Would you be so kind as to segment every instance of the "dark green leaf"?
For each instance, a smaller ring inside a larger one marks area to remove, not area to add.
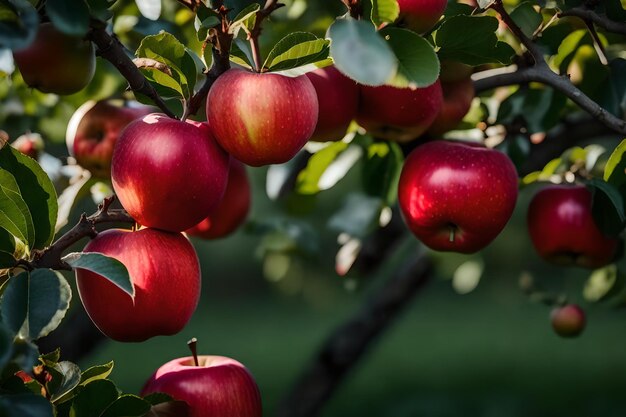
[[[116,0],[86,0],[90,10],[90,14],[94,17],[102,21],[106,21],[110,19],[113,15],[109,9],[113,4]]]
[[[600,96],[597,102],[606,110],[620,118],[626,114],[626,60],[621,58],[611,59],[607,68],[609,70],[606,78],[598,89]]]
[[[328,30],[328,36],[331,40],[330,53],[337,68],[343,73],[362,84],[373,86],[383,85],[395,75],[397,70],[397,60],[390,46],[378,33],[373,25],[369,22],[350,19],[339,19],[332,24]]]
[[[119,397],[119,393],[113,382],[105,379],[96,380],[86,385],[76,396],[73,401],[70,412],[70,417],[92,417],[101,416],[104,411]]]
[[[329,48],[329,41],[325,39],[320,39],[311,33],[303,32],[294,32],[281,39],[274,47],[268,55],[266,60],[263,66],[271,71],[289,70],[322,61],[328,58]]]
[[[547,55],[556,55],[560,46],[563,41],[572,31],[571,25],[567,23],[555,23],[542,30],[541,36],[537,38],[537,42],[544,50]]]
[[[145,400],[152,405],[156,405],[161,403],[170,402],[174,399],[170,395],[163,393],[155,392],[157,393],[152,393],[145,396],[144,399]]]
[[[231,47],[231,60],[237,64],[251,69],[254,65],[253,57],[251,49],[249,43],[239,38],[235,38],[233,43]]]
[[[534,33],[538,29],[542,22],[542,15],[534,9],[534,2],[526,1],[521,3],[511,12],[510,16],[520,28],[527,37],[532,38]]]
[[[48,366],[54,366],[54,364],[58,363],[60,359],[60,348],[58,348],[53,351],[46,354],[42,354],[40,357],[41,361]]]
[[[71,297],[71,288],[65,279],[60,273],[47,269],[37,269],[31,273],[25,272],[11,278],[1,299],[2,303],[0,307],[3,321],[13,331],[25,340],[35,340],[48,334],[58,326],[67,311]]]
[[[45,4],[46,6],[46,13],[56,28],[69,35],[83,37],[89,28],[90,15],[88,6],[84,0],[74,0],[70,1],[64,0],[47,0]]]
[[[214,10],[212,8],[201,5],[197,11],[196,16],[194,22],[194,26],[197,32],[197,37],[200,42],[204,42],[207,38],[209,29],[218,25],[221,21],[220,15]]]
[[[35,243],[30,245],[32,249],[42,249],[50,244],[54,235],[54,229],[56,222],[58,206],[56,192],[52,183],[46,174],[36,161],[22,154],[10,146],[4,146],[0,151],[0,168],[11,173],[16,180],[19,187],[21,196],[28,206],[31,214],[35,229]]]
[[[296,182],[295,191],[301,194],[315,194],[322,190],[330,188],[321,186],[320,181],[322,177],[330,167],[350,145],[344,142],[334,142],[314,154],[309,160],[306,168],[299,173]],[[341,168],[342,173],[341,178],[348,171]],[[336,183],[340,178],[332,182]]]
[[[95,380],[101,379],[105,379],[109,376],[113,369],[114,365],[113,361],[106,364],[94,366],[89,368],[83,372],[82,371],[81,377],[80,384],[85,385]]]
[[[51,403],[40,395],[37,395],[29,393],[20,393],[20,394],[0,396],[0,416],[5,417],[53,417],[53,412]]]
[[[519,120],[523,121],[529,133],[545,132],[556,125],[560,119],[560,115],[566,104],[566,97],[560,93],[551,88],[532,88],[528,89],[521,89],[516,92],[503,101],[499,109],[497,119],[497,123],[502,124],[511,124]]]
[[[121,396],[111,404],[101,416],[102,417],[143,417],[151,408],[150,403],[137,396],[128,394]]]
[[[593,179],[587,184],[591,190],[593,198],[592,203],[592,213],[595,221],[600,230],[607,236],[618,237],[626,225],[626,216],[623,196],[617,188],[608,183],[598,179]]]
[[[448,2],[447,6],[444,13],[444,18],[447,18],[458,15],[471,15],[475,8],[467,4],[463,3],[452,2]]]
[[[100,253],[90,252],[92,253],[71,253],[63,257],[62,260],[74,268],[78,268],[85,269],[103,276],[132,297],[134,297],[134,288],[127,270],[125,266],[119,261]]]
[[[6,48],[14,50],[23,49],[27,47],[34,41],[39,23],[39,17],[36,9],[26,0],[8,0],[2,5],[4,8],[2,16],[0,20],[0,48]]]
[[[7,198],[13,202],[18,208],[22,215],[26,226],[25,243],[32,244],[35,240],[35,231],[32,217],[26,203],[21,196],[19,187],[14,177],[7,171],[0,169],[0,198]]]
[[[380,34],[387,40],[398,60],[397,72],[389,84],[398,88],[419,88],[428,86],[436,82],[439,76],[440,65],[436,54],[431,44],[425,39],[414,32],[404,29],[389,27],[380,31]]]
[[[152,406],[148,413],[143,417],[191,417],[191,411],[189,406],[186,402],[182,401],[171,401],[169,402],[163,402]]]
[[[13,343],[13,333],[4,325],[0,321],[0,370],[2,370],[9,361],[11,359],[13,351],[12,347]]]
[[[624,139],[615,149],[612,153],[607,162],[604,173],[604,180],[612,184],[617,187],[620,187],[626,184],[626,159],[624,156],[626,152],[626,139]]]
[[[4,192],[4,188],[0,187],[0,227],[19,239],[27,245],[32,244],[28,240],[28,232],[27,223],[23,213],[18,205]]]
[[[558,67],[560,73],[566,73],[571,62],[574,58],[580,47],[585,44],[590,45],[593,41],[587,30],[580,29],[570,33],[561,43],[558,49],[558,52],[553,61],[554,66]]]
[[[498,63],[506,65],[510,63],[515,51],[507,44],[498,40],[496,33],[498,26],[498,20],[490,16],[472,16],[458,15],[445,20],[435,34],[435,43],[440,49],[438,53],[440,59],[448,59],[474,66],[490,63]]]
[[[371,19],[375,26],[379,26],[384,23],[392,23],[399,17],[400,8],[397,0],[371,0],[372,5],[371,14]]]
[[[249,233],[263,236],[260,253],[262,254],[267,251],[277,252],[285,252],[293,250],[298,250],[303,253],[308,254],[316,254],[319,250],[319,233],[307,222],[282,217],[280,218],[271,218],[256,222],[250,222],[245,226]]]
[[[252,3],[241,11],[233,20],[228,31],[236,37],[238,36],[239,30],[243,29],[247,34],[254,27],[256,20],[256,14],[260,9],[260,5],[257,3]]]
[[[512,134],[507,136],[505,140],[497,149],[508,155],[518,170],[527,160],[530,152],[530,146],[531,144],[528,136],[523,134]]]
[[[32,368],[38,363],[39,352],[37,346],[33,343],[24,339],[16,338],[13,343],[13,355],[11,360],[18,368],[18,370],[22,370],[28,372],[32,372]]]
[[[384,205],[382,200],[378,197],[373,197],[358,193],[349,194],[340,210],[329,219],[328,224],[329,228],[340,233],[346,233],[354,237],[363,238],[378,227],[379,220],[381,211]]]
[[[399,179],[402,169],[404,158],[402,151],[398,144],[391,142],[375,142],[368,146],[366,150],[367,156],[362,172],[363,184],[365,191],[372,196],[380,197],[389,206],[393,205],[397,199],[397,190]]]
[[[59,362],[52,367],[47,368],[53,377],[46,385],[48,391],[51,395],[51,401],[55,402],[70,392],[79,384],[81,377],[80,369],[76,364],[66,361]]]

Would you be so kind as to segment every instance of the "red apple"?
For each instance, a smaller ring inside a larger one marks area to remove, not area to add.
[[[14,60],[22,75],[26,84],[43,92],[64,95],[78,92],[88,85],[95,73],[95,50],[92,43],[81,38],[67,35],[55,28],[52,23],[44,23],[39,26],[36,37],[32,44],[26,48],[13,52]]]
[[[548,261],[561,265],[576,265],[588,268],[597,268],[611,263],[618,247],[618,239],[607,237],[598,229],[591,212],[592,198],[591,192],[582,185],[551,185],[540,190],[533,198],[529,206],[527,217],[529,233],[534,246],[540,256]]]
[[[133,122],[123,131],[115,145],[112,162],[112,181],[113,187],[122,205],[139,224],[168,231],[179,232],[187,229],[195,225],[205,218],[210,209],[219,202],[225,192],[228,175],[228,155],[215,143],[208,125],[192,121],[184,122],[170,118],[162,114],[151,114]]]
[[[442,60],[440,63],[440,75],[439,79],[443,84],[450,83],[463,80],[470,78],[473,72],[473,67],[458,61],[446,60]]]
[[[236,230],[245,220],[248,214],[251,203],[251,188],[244,164],[231,157],[229,170],[227,187],[222,200],[210,210],[208,217],[195,226],[186,231],[187,234],[207,239],[215,239],[227,236]]]
[[[338,71],[334,66],[330,66],[307,73],[306,75],[312,83],[316,91],[319,104],[319,115],[316,129],[310,140],[322,142],[327,141],[337,141],[343,138],[352,120],[356,118],[359,100],[359,91],[358,84]]]
[[[378,138],[393,140],[400,142],[406,142],[416,138],[425,132],[435,119],[441,108],[443,97],[440,81],[438,80],[433,84],[424,88],[413,89],[407,88],[402,89],[389,86],[381,86],[377,87],[365,86],[360,87],[361,97],[357,122],[370,133]]]
[[[405,162],[399,184],[399,205],[409,228],[426,246],[439,251],[451,251],[463,253],[474,253],[485,247],[498,236],[510,218],[516,203],[518,192],[518,180],[514,165],[503,153],[475,144],[445,141],[435,141],[420,146],[411,153]]]
[[[404,25],[410,29],[418,33],[424,33],[431,29],[439,20],[445,11],[447,4],[447,0],[398,0],[398,4],[400,8],[400,15],[398,21],[399,25]]]
[[[17,138],[11,145],[16,149],[22,153],[34,159],[38,159],[39,153],[44,149],[44,142],[40,134],[34,133],[27,133]]]
[[[142,396],[152,393],[159,392],[168,394],[176,400],[188,402],[190,412],[189,417],[262,417],[262,408],[260,392],[253,377],[245,367],[239,362],[229,358],[220,356],[201,356],[197,358],[200,365],[195,366],[193,357],[186,357],[173,360],[161,366],[146,383],[142,391]]]
[[[586,325],[586,319],[584,310],[577,305],[573,304],[570,304],[565,306],[556,308],[551,312],[551,322],[554,330],[560,337],[576,337],[582,333]]]
[[[181,233],[171,233],[145,228],[134,232],[118,229],[111,229],[101,233],[87,244],[83,252],[98,252],[117,259],[126,266],[135,290],[134,300],[117,286],[98,274],[82,269],[76,269],[77,285],[81,300],[89,316],[102,333],[115,340],[125,342],[140,342],[158,335],[172,335],[178,333],[186,324],[195,310],[199,299],[201,282],[199,262],[195,250],[188,240]]]
[[[474,86],[470,77],[460,81],[448,83],[442,83],[443,99],[441,110],[428,130],[430,135],[436,137],[456,128],[466,115],[470,108],[475,95]]]
[[[305,75],[293,78],[271,73],[256,73],[241,69],[230,69],[218,78],[210,90],[207,101],[207,117],[216,139],[225,150],[241,162],[253,166],[284,163],[291,159],[304,145],[314,132],[318,117],[318,102],[314,87]]]
[[[154,112],[152,107],[139,105],[135,103],[130,103],[119,100],[105,100],[96,102],[92,100],[85,103],[76,110],[69,122],[66,133],[66,143],[69,152],[83,168],[87,169],[95,176],[101,178],[109,178],[111,174],[111,161],[115,144],[122,130],[131,122],[136,119]]]

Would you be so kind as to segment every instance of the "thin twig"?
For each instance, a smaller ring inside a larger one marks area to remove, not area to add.
[[[620,34],[626,36],[626,23],[612,20],[605,15],[601,15],[592,10],[585,7],[575,7],[559,13],[559,17],[573,16],[578,17],[584,20],[593,22],[593,23],[609,32]]]
[[[266,0],[264,7],[257,12],[255,23],[248,36],[252,51],[255,70],[258,72],[263,72],[262,61],[259,44],[259,37],[262,31],[262,23],[269,15],[277,9],[286,5],[277,1],[279,0]]]
[[[69,270],[73,269],[69,265],[62,261],[63,252],[75,243],[86,237],[94,237],[98,234],[95,225],[103,223],[135,223],[135,220],[123,209],[109,209],[114,200],[114,196],[104,200],[100,205],[97,212],[90,216],[82,215],[79,221],[74,227],[59,238],[50,246],[43,250],[34,252],[33,260],[29,263],[31,268],[47,268],[59,270]]]
[[[175,114],[170,110],[164,101],[135,65],[132,60],[126,53],[123,46],[116,37],[110,35],[102,25],[101,22],[92,22],[90,29],[87,34],[87,38],[95,44],[97,48],[97,53],[102,57],[113,64],[128,82],[131,89],[136,93],[144,95],[149,98],[169,117],[176,118]]]
[[[601,63],[605,66],[609,64],[605,50],[601,40],[597,32],[593,23],[589,20],[584,20],[585,23],[593,40],[594,45],[594,49],[595,49]]]

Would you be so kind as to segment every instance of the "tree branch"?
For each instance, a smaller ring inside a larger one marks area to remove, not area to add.
[[[626,36],[626,23],[612,20],[605,15],[601,15],[592,10],[585,7],[575,7],[559,13],[559,17],[573,16],[578,17],[586,21],[590,21],[609,32],[620,34]]]
[[[286,5],[282,3],[278,3],[278,0],[266,0],[264,7],[257,12],[255,23],[248,36],[248,40],[250,41],[253,57],[255,69],[258,72],[263,72],[262,61],[258,39],[262,31],[262,23],[269,15],[277,9]]]
[[[130,223],[134,224],[135,220],[124,210],[118,209],[108,209],[114,200],[114,197],[109,197],[100,204],[97,212],[89,217],[83,214],[77,224],[46,249],[35,252],[32,261],[28,263],[31,269],[40,268],[47,268],[59,270],[73,270],[70,266],[61,260],[64,251],[72,245],[85,237],[94,237],[98,234],[95,225],[103,223]]]
[[[300,377],[296,385],[284,400],[278,411],[278,417],[312,417],[318,415],[322,407],[335,391],[347,373],[361,359],[373,342],[399,315],[415,296],[429,281],[432,275],[432,263],[425,254],[411,258],[393,277],[386,282],[357,314],[335,330],[327,340]]]
[[[96,45],[98,54],[105,59],[113,64],[129,83],[130,88],[136,93],[144,95],[148,97],[168,116],[172,118],[177,118],[169,108],[153,87],[146,79],[126,53],[123,46],[118,39],[108,34],[100,22],[92,24],[87,34],[87,38]]]

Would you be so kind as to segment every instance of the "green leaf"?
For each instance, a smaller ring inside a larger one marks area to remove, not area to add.
[[[70,1],[64,0],[47,0],[45,4],[47,14],[54,26],[62,32],[72,36],[83,37],[87,32],[89,28],[90,14],[89,8],[84,0],[74,0]]]
[[[328,58],[330,41],[318,38],[314,35],[306,32],[295,32],[288,35],[279,41],[269,53],[263,67],[273,71],[278,71],[292,69],[322,61]]]
[[[559,68],[559,73],[566,73],[569,66],[579,49],[584,44],[592,44],[592,39],[586,30],[581,29],[570,33],[561,43],[558,49],[558,53],[553,59],[553,65]]]
[[[618,189],[612,185],[599,179],[592,179],[587,185],[590,189],[592,193],[592,214],[597,225],[604,235],[614,237],[618,237],[626,225],[626,216],[624,198]]]
[[[39,23],[39,17],[37,11],[32,4],[25,0],[9,0],[2,3],[3,10],[2,17],[0,19],[0,48],[6,48],[14,50],[23,49],[27,47],[34,41]]]
[[[624,279],[620,275],[615,263],[593,271],[585,284],[583,291],[584,299],[590,302],[600,302],[606,300],[612,296],[619,292],[621,281]]]
[[[108,407],[119,397],[119,393],[113,382],[105,379],[96,380],[86,385],[75,397],[69,413],[69,417],[90,417],[101,416]]]
[[[437,56],[431,44],[425,39],[416,33],[406,29],[388,27],[379,32],[388,42],[397,58],[398,63],[397,68],[397,73],[388,84],[398,88],[410,88],[414,89],[428,86],[436,82],[439,76],[440,64]]]
[[[528,1],[519,4],[510,14],[511,17],[527,37],[532,38],[535,32],[541,24],[543,19],[540,13],[536,11],[532,2]]]
[[[145,396],[144,400],[148,402],[152,405],[155,405],[163,403],[170,402],[174,399],[173,398],[167,394],[163,393],[155,392],[157,393],[152,393]]]
[[[315,194],[322,190],[320,186],[320,180],[324,174],[329,168],[332,163],[337,160],[340,155],[350,146],[344,142],[335,142],[315,153],[309,160],[305,169],[298,174],[296,182],[295,191],[301,194]]]
[[[56,192],[54,186],[46,174],[36,161],[9,146],[4,146],[0,151],[0,168],[12,174],[18,184],[21,196],[26,203],[30,211],[35,231],[35,242],[30,244],[31,249],[41,249],[49,245],[53,239],[58,209]]]
[[[28,207],[26,203],[21,196],[19,187],[14,177],[9,172],[0,169],[0,196],[7,198],[15,203],[22,215],[26,224],[26,238],[25,242],[31,243],[35,241],[35,233],[33,220]]]
[[[170,401],[168,402],[163,402],[153,405],[149,411],[144,417],[191,417],[191,411],[189,406],[186,402],[182,401]]]
[[[143,68],[142,72],[149,72],[153,80],[150,80],[169,89],[179,92],[184,98],[188,99],[193,92],[197,76],[197,69],[194,59],[184,45],[177,40],[173,35],[166,32],[162,32],[158,34],[145,37],[136,52],[136,56],[155,60],[164,64],[168,67],[171,72],[171,76],[155,69]]]
[[[229,29],[229,33],[233,34],[234,37],[237,37],[240,30],[243,29],[246,33],[250,33],[256,22],[256,14],[260,9],[260,4],[256,3],[252,3],[241,11],[232,21]]]
[[[561,113],[566,104],[566,97],[560,93],[551,88],[531,88],[527,89],[520,89],[503,101],[499,109],[496,123],[501,124],[510,124],[520,119],[525,122],[528,133],[546,132],[553,127],[559,122]]]
[[[110,19],[113,15],[113,14],[109,9],[114,3],[117,0],[86,0],[90,10],[90,14],[94,17],[102,21],[106,21]]]
[[[367,158],[363,167],[362,176],[364,189],[369,195],[381,198],[389,206],[393,205],[397,199],[397,192],[399,180],[403,165],[404,159],[402,150],[398,144],[394,142],[376,142],[369,145],[366,150]]]
[[[254,66],[253,62],[253,57],[251,48],[249,43],[239,38],[235,38],[233,42],[230,53],[231,53],[230,60],[237,64],[250,69]]]
[[[151,404],[138,396],[128,394],[121,396],[111,404],[101,416],[102,417],[143,417],[151,408]]]
[[[197,37],[198,41],[202,42],[206,40],[208,35],[208,31],[213,27],[220,24],[221,20],[220,15],[214,10],[212,8],[202,5],[198,8],[194,22],[194,26],[197,32]]]
[[[400,12],[400,8],[397,0],[371,0],[372,5],[371,14],[371,20],[377,27],[384,23],[393,23],[398,17]]]
[[[71,299],[71,288],[65,279],[60,273],[47,269],[38,269],[30,273],[24,272],[10,279],[2,297],[0,308],[3,322],[13,331],[25,340],[35,340],[47,335],[57,327],[65,315]]]
[[[7,395],[0,396],[0,416],[5,417],[53,417],[53,412],[51,403],[40,395],[36,395],[31,393],[19,393],[21,394]]]
[[[498,40],[496,33],[498,26],[498,20],[490,16],[472,16],[458,15],[445,20],[435,33],[435,45],[440,48],[438,53],[440,60],[447,59],[460,62],[474,66],[490,63],[510,64],[515,52],[511,46]]]
[[[390,46],[378,33],[372,23],[351,19],[338,19],[328,28],[328,36],[331,40],[330,53],[336,66],[342,73],[364,85],[375,86],[383,85],[395,75],[397,70],[397,60]]]
[[[346,199],[341,209],[329,219],[328,224],[329,228],[340,233],[346,233],[354,237],[362,238],[366,236],[378,227],[378,223],[381,211],[384,205],[382,200],[378,197],[374,197],[359,193],[350,193]]]
[[[626,139],[624,139],[615,149],[612,153],[607,162],[604,173],[604,180],[618,187],[620,187],[626,183],[626,158],[623,156],[626,152]]]
[[[79,268],[87,270],[103,276],[132,297],[135,295],[134,287],[130,278],[128,271],[123,263],[114,258],[105,255],[101,253],[91,252],[89,253],[71,253],[63,257],[62,260],[74,268]]]
[[[51,401],[56,402],[64,396],[71,392],[79,384],[81,376],[80,368],[74,363],[67,361],[57,362],[53,367],[48,367],[47,370],[52,374],[52,379],[46,385],[48,391],[51,395]]]
[[[32,244],[28,239],[28,232],[27,223],[23,213],[18,205],[5,193],[4,188],[0,187],[0,228],[4,229],[28,245]]]
[[[41,362],[42,362],[48,366],[52,366],[60,361],[60,348],[58,348],[53,351],[46,354],[44,354],[40,355],[40,358]]]
[[[103,365],[98,365],[91,367],[84,371],[81,375],[80,385],[85,385],[93,381],[101,379],[105,379],[109,376],[112,371],[114,366],[114,362],[112,361],[108,363]]]
[[[12,349],[14,335],[7,327],[0,322],[0,370],[4,369],[5,365],[10,361],[13,351],[13,347]]]

